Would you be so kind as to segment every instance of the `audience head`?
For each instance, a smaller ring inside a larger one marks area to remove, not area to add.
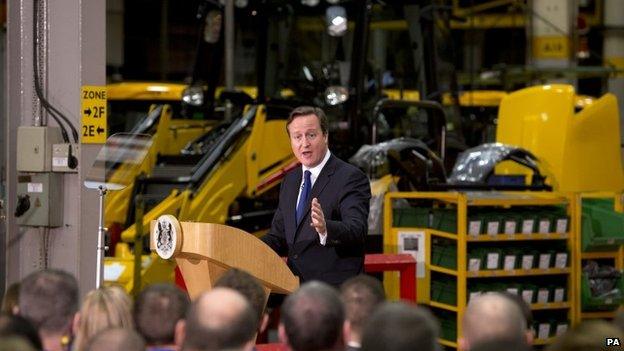
[[[327,284],[315,281],[303,284],[300,288],[285,299],[281,309],[281,319],[279,331],[281,341],[288,344],[295,351],[325,350],[342,349],[344,345],[342,336],[345,314],[338,292]]]
[[[471,346],[471,351],[498,351],[502,350],[509,351],[532,351],[532,347],[528,344],[507,339],[503,338],[496,338],[484,341]]]
[[[263,331],[268,320],[268,317],[265,312],[265,307],[267,295],[264,289],[258,280],[250,274],[242,270],[234,268],[229,270],[220,277],[215,283],[215,287],[223,287],[235,290],[242,294],[247,300],[248,300],[255,312],[259,323],[259,330]]]
[[[43,335],[57,335],[67,333],[70,331],[73,318],[78,308],[78,288],[76,279],[70,274],[66,272],[58,270],[49,269],[36,272],[29,275],[22,281],[19,290],[19,311],[20,315],[29,320],[43,338]]]
[[[532,345],[535,337],[533,327],[533,315],[530,307],[522,297],[521,295],[509,293],[510,292],[502,292],[501,294],[509,299],[517,305],[520,309],[524,318],[525,322],[525,337],[527,345]]]
[[[82,350],[93,336],[102,331],[111,328],[133,328],[134,326],[132,319],[131,308],[131,301],[128,295],[122,288],[115,286],[106,286],[90,291],[84,299],[77,319],[74,328],[76,337],[74,346],[79,350]]]
[[[526,343],[525,331],[527,330],[526,320],[518,304],[502,294],[498,293],[485,293],[472,298],[467,305],[462,323],[463,329],[463,335],[459,340],[459,348],[465,350],[470,350],[472,345],[484,342],[488,340],[500,338],[510,340],[516,340],[520,343]]]
[[[620,342],[624,341],[624,334],[615,326],[605,321],[599,320],[591,320],[582,322],[562,335],[558,336],[554,342],[546,349],[549,351],[591,351],[604,349],[606,338],[619,338]]]
[[[11,314],[17,314],[19,310],[18,302],[19,298],[19,291],[20,283],[12,283],[7,289],[3,297],[2,301],[1,312]]]
[[[146,287],[138,296],[134,305],[134,320],[137,330],[143,337],[148,345],[170,345],[174,344],[174,339],[176,323],[184,318],[190,302],[188,295],[175,286],[170,284],[156,284]]]
[[[199,296],[192,304],[187,314],[184,326],[182,350],[191,351],[207,351],[228,349],[251,350],[255,342],[255,337],[258,326],[258,321],[254,310],[251,305],[243,295],[236,291],[228,288],[218,287]]]
[[[361,342],[361,334],[365,323],[373,312],[385,299],[385,293],[382,284],[376,279],[370,276],[362,274],[351,278],[344,282],[341,288],[341,297],[345,310],[347,328],[345,337],[348,341],[359,343]]]
[[[616,315],[614,319],[614,323],[620,330],[620,331],[624,333],[624,310],[620,310]]]
[[[22,337],[16,336],[10,336],[6,337],[0,337],[0,351],[31,351],[42,350],[40,349],[35,349],[27,340]]]
[[[129,328],[113,328],[101,331],[94,336],[83,350],[88,351],[108,351],[112,350],[135,351],[144,351],[146,347],[145,343],[139,334],[135,331]]]
[[[4,314],[0,314],[0,338],[19,337],[28,342],[33,348],[38,350],[42,349],[42,344],[38,332],[30,322],[24,318],[18,315]]]
[[[394,351],[407,350],[416,348],[422,351],[433,351],[437,349],[437,339],[439,335],[439,327],[435,318],[429,311],[424,308],[402,302],[386,302],[379,306],[369,319],[364,328],[362,339],[362,351],[372,351],[377,350]]]

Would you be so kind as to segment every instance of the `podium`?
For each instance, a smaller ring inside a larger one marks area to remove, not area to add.
[[[221,224],[190,222],[179,222],[173,215],[163,215],[150,223],[150,248],[158,253],[161,258],[175,260],[183,276],[190,298],[194,299],[203,292],[211,289],[218,278],[228,270],[232,268],[236,268],[246,271],[258,279],[264,288],[267,296],[271,292],[286,294],[291,293],[299,287],[299,280],[289,269],[283,259],[268,246],[258,238],[242,230]]]

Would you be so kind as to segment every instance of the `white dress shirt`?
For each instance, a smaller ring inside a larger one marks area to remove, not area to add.
[[[328,149],[323,159],[317,166],[310,168],[302,165],[302,176],[299,193],[297,199],[297,203],[298,205],[304,185],[304,175],[306,170],[309,170],[311,173],[311,189],[313,188],[314,184],[320,173],[330,157],[331,153]],[[316,232],[319,234],[320,243],[324,246],[326,242],[327,237],[327,233],[320,233]]]

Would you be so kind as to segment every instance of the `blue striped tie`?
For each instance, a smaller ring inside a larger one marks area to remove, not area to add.
[[[306,205],[307,203],[311,188],[311,173],[308,169],[304,173],[304,182],[303,187],[296,209],[296,224],[298,225],[302,219],[305,212]]]

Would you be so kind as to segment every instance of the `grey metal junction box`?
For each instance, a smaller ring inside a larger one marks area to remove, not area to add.
[[[29,226],[58,227],[63,225],[63,175],[55,173],[36,173],[38,174],[19,175],[18,180],[17,195],[21,202],[29,202],[29,207],[16,219],[19,225]]]

